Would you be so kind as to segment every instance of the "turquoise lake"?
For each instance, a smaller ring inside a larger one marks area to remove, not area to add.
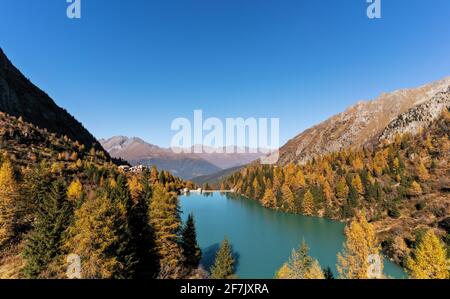
[[[344,224],[320,218],[285,213],[264,208],[254,201],[243,198],[238,199],[228,198],[225,194],[213,193],[208,196],[193,193],[193,194],[180,196],[180,202],[184,222],[190,212],[194,213],[196,224],[198,241],[203,253],[202,264],[207,270],[213,262],[215,254],[223,238],[227,236],[232,246],[236,261],[236,274],[241,278],[253,279],[262,278],[273,278],[276,272],[288,258],[293,248],[297,248],[304,239],[310,248],[310,255],[317,259],[322,267],[330,266],[336,275],[337,253],[341,251],[344,240]],[[384,258],[384,273],[393,278],[404,278],[405,275],[402,268]]]

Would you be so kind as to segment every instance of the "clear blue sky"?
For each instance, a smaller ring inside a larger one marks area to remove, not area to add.
[[[367,0],[82,0],[82,20],[69,20],[66,16],[66,0],[0,0],[0,46],[20,70],[79,120],[98,138],[116,135],[139,136],[152,143],[168,146],[174,133],[170,131],[171,121],[178,116],[192,118],[193,109],[203,109],[206,117],[279,117],[282,143],[308,127],[325,119],[361,99],[370,99],[382,92],[419,85],[450,75],[450,0],[382,0],[382,20],[369,20],[366,16]]]

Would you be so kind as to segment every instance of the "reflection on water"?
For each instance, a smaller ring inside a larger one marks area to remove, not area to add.
[[[217,250],[223,238],[227,236],[233,247],[233,252],[237,261],[236,270],[239,278],[272,278],[281,265],[286,262],[293,248],[297,248],[304,239],[310,247],[310,254],[319,261],[322,267],[330,266],[336,275],[336,254],[341,250],[344,239],[343,232],[345,224],[324,219],[285,213],[263,208],[257,203],[251,200],[242,198],[235,194],[207,193],[205,194],[193,194],[181,197],[181,207],[184,219],[192,211],[195,216],[199,243],[203,253],[202,265],[208,270],[212,264]],[[404,276],[403,269],[385,260],[385,271],[390,277],[400,278]]]

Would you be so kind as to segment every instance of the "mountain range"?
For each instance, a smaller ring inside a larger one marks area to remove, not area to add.
[[[383,140],[392,140],[396,134],[410,133],[416,134],[420,128],[424,128],[431,124],[450,103],[449,93],[450,89],[450,76],[441,80],[415,88],[399,90],[387,93],[383,93],[376,99],[369,101],[361,101],[344,111],[301,133],[286,143],[280,150],[279,165],[285,165],[292,162],[297,163],[304,163],[318,156],[344,149],[351,149],[376,146]],[[262,155],[256,154],[176,154],[170,149],[162,148],[148,143],[137,137],[132,138],[117,136],[106,140],[101,138],[100,143],[113,157],[125,159],[132,164],[154,165],[161,169],[168,170],[185,179],[191,179],[198,184],[215,183],[238,170],[243,166],[259,159]]]
[[[161,169],[167,170],[184,179],[194,179],[199,176],[199,181],[212,181],[260,158],[261,154],[249,153],[248,148],[245,154],[222,154],[218,153],[206,154],[189,153],[177,154],[169,149],[150,144],[139,138],[118,136],[97,141],[87,129],[64,109],[60,107],[44,92],[27,79],[10,61],[0,48],[0,111],[19,118],[38,127],[79,142],[89,148],[93,147],[100,151],[106,150],[112,157],[125,159],[132,164],[154,165]],[[381,140],[390,140],[398,133],[416,133],[420,128],[425,127],[438,117],[443,108],[449,107],[450,77],[415,88],[404,89],[382,94],[376,99],[369,101],[361,101],[346,110],[303,132],[293,138],[280,148],[280,158],[277,164],[284,165],[292,162],[303,163],[321,155],[345,149],[376,146]]]
[[[119,158],[126,160],[133,165],[138,165],[155,166],[159,169],[167,170],[184,179],[193,179],[195,182],[195,178],[219,173],[228,169],[233,169],[240,166],[245,165],[260,158],[263,154],[251,153],[247,148],[244,153],[194,153],[193,147],[189,153],[175,153],[171,148],[164,148],[148,143],[141,139],[136,137],[115,136],[108,139],[101,139],[99,140],[103,147],[109,152],[112,157]]]

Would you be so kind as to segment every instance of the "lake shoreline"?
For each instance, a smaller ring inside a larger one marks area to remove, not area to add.
[[[198,235],[202,250],[206,249],[208,256],[214,247],[226,235],[236,247],[240,256],[239,261],[241,268],[238,267],[238,275],[243,278],[271,278],[287,259],[294,248],[298,248],[302,240],[306,240],[311,248],[312,255],[317,258],[323,267],[330,266],[336,275],[337,253],[341,251],[345,239],[343,234],[345,223],[323,217],[311,216],[306,216],[296,213],[287,213],[280,209],[267,209],[254,200],[236,193],[230,194],[222,194],[218,192],[207,194],[192,194],[180,197],[183,214],[193,212],[198,224]],[[389,258],[384,257],[387,270],[385,275],[397,278],[402,278],[406,276],[402,268],[391,262]],[[254,254],[271,265],[266,267],[255,260]],[[201,200],[212,196],[216,200]],[[231,223],[229,215],[233,215]]]

